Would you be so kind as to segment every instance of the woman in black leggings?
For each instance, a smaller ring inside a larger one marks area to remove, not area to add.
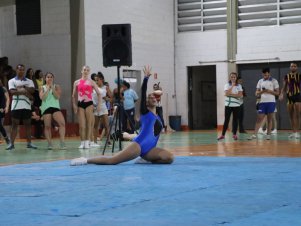
[[[233,139],[237,141],[238,138],[236,134],[238,125],[238,119],[240,107],[240,103],[241,104],[239,99],[242,97],[243,93],[242,87],[237,81],[237,77],[238,79],[237,73],[233,72],[230,73],[230,78],[229,82],[225,85],[224,89],[225,93],[225,119],[222,132],[222,135],[218,137],[218,140],[223,140],[225,137],[226,132],[228,128],[228,126],[230,119],[231,114],[233,113]]]

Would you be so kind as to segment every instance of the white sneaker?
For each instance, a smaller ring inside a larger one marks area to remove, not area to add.
[[[271,131],[271,134],[277,134],[277,129],[275,129]]]
[[[264,134],[265,133],[262,128],[259,128],[258,133],[260,134]]]
[[[90,142],[91,141],[88,140],[84,141],[84,149],[90,149]]]
[[[90,147],[92,148],[96,147],[100,147],[100,145],[94,142],[90,142]]]
[[[295,133],[290,133],[292,134],[289,134],[288,138],[291,139],[295,137]]]
[[[87,158],[81,157],[79,158],[77,158],[72,160],[71,159],[70,166],[74,166],[85,165],[87,164]]]
[[[258,139],[257,138],[257,136],[253,134],[253,136],[252,134],[249,138],[248,136],[248,140]]]
[[[290,139],[294,138],[299,139],[300,138],[300,134],[297,132],[293,133],[292,133],[287,137]]]
[[[77,148],[80,149],[84,149],[84,141],[81,141],[81,143],[79,147]]]
[[[140,157],[141,158],[136,159],[135,164],[151,164],[151,162],[144,159]]]

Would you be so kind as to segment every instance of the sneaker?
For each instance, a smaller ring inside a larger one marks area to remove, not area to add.
[[[85,141],[84,142],[84,149],[89,149],[90,147],[90,142],[91,141],[87,140]]]
[[[271,134],[277,134],[277,129],[275,129],[271,131]]]
[[[6,142],[7,146],[8,145],[10,144],[10,139],[7,137],[5,138],[4,138]]]
[[[248,140],[258,139],[257,138],[257,136],[253,134],[253,136],[252,134],[249,138],[248,136]]]
[[[295,137],[295,133],[291,133],[288,137],[290,139],[294,138]]]
[[[79,147],[77,148],[80,149],[84,149],[84,141],[81,141],[81,143]]]
[[[11,150],[15,149],[14,144],[11,144],[11,143],[7,146],[6,150]]]
[[[35,144],[29,143],[27,144],[27,148],[36,149],[37,149],[37,146],[33,145]]]
[[[226,137],[222,135],[216,139],[219,141],[222,140]]]
[[[294,138],[299,139],[300,137],[299,133],[297,132],[293,133],[292,133],[287,137],[290,139]]]
[[[46,149],[50,150],[53,150],[53,148],[52,144],[48,144],[48,148]]]
[[[263,130],[262,128],[259,128],[258,133],[263,134],[267,134],[267,130]]]
[[[266,135],[266,140],[271,140],[271,135]]]
[[[87,158],[81,157],[79,158],[78,158],[71,160],[70,165],[71,166],[76,166],[89,164],[87,162]]]
[[[236,140],[238,140],[238,136],[237,135],[233,135],[233,139]]]
[[[98,147],[100,147],[100,145],[94,142],[91,142],[90,145],[91,148]]]
[[[64,142],[61,142],[60,145],[60,149],[62,150],[66,150],[67,148]]]
[[[151,164],[151,162],[144,159],[140,157],[136,159],[135,164]]]

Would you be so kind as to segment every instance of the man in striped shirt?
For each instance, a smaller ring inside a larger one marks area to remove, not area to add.
[[[293,133],[289,135],[289,138],[295,138],[299,140],[300,136],[298,132],[299,128],[299,123],[301,111],[301,96],[300,92],[301,80],[301,76],[299,72],[298,74],[297,68],[298,70],[297,63],[293,62],[290,65],[290,73],[284,76],[283,86],[281,90],[281,92],[279,96],[279,100],[283,100],[284,98],[284,92],[286,92],[287,100],[287,108],[289,115]]]

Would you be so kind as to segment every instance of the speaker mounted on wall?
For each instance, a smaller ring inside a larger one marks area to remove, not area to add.
[[[103,24],[102,27],[102,36],[103,58],[103,63],[104,67],[117,66],[132,66],[132,55],[131,32],[131,24]]]

